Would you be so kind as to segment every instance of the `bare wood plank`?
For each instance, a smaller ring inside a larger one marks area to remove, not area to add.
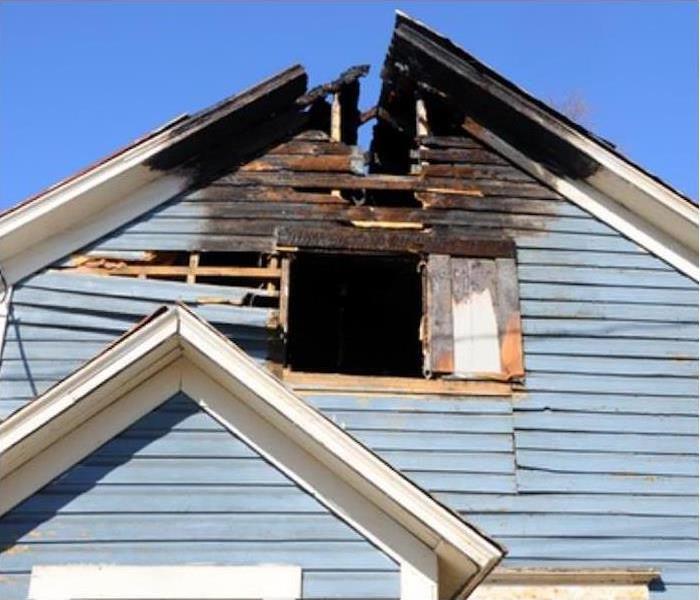
[[[425,272],[425,280],[427,305],[425,311],[424,368],[426,375],[454,373],[454,351],[453,328],[451,259],[449,255],[429,255]]]
[[[193,269],[191,266],[162,266],[129,265],[112,269],[81,267],[72,270],[71,272],[103,275],[138,276],[143,274],[149,276],[188,276],[192,274],[199,276],[242,277],[259,278],[269,278],[274,279],[280,277],[280,270],[275,268],[255,267],[240,267],[198,266]]]
[[[381,229],[368,230],[359,228],[334,227],[282,226],[277,231],[277,246],[329,250],[363,250],[381,252],[445,254],[460,256],[487,257],[508,257],[514,255],[514,245],[512,241],[501,237],[483,238],[431,231],[416,231]]]
[[[422,137],[429,135],[429,124],[426,103],[421,97],[416,100],[416,132],[417,136]]]
[[[330,136],[332,141],[336,142],[340,142],[342,137],[341,120],[341,108],[340,91],[333,93],[333,98],[331,106],[331,117]]]
[[[286,335],[288,331],[289,299],[290,279],[291,257],[286,256],[281,259],[281,271],[279,299],[279,320],[284,334]]]
[[[416,150],[411,150],[411,156],[420,160],[429,161],[435,163],[459,163],[482,164],[509,165],[510,163],[494,152],[481,148],[447,148],[439,149],[422,147]]]
[[[286,383],[292,386],[295,391],[320,391],[325,390],[332,391],[385,393],[400,394],[434,394],[457,395],[501,396],[509,396],[514,392],[510,384],[494,381],[464,381],[440,379],[427,379],[375,376],[365,376],[296,372],[285,370],[283,378]]]
[[[270,257],[268,264],[268,268],[276,271],[279,270],[279,257],[275,255]],[[273,280],[267,282],[267,291],[271,294],[276,293],[277,289]],[[281,277],[281,270],[280,275]]]
[[[525,375],[522,339],[522,330],[519,300],[519,287],[515,259],[495,259],[496,264],[497,314],[500,342],[501,362],[502,371],[510,378],[520,378]]]
[[[419,137],[418,140],[421,145],[433,147],[440,147],[473,148],[484,148],[484,144],[473,138],[465,136],[426,136],[424,137]]]
[[[268,155],[247,163],[240,168],[238,172],[257,172],[282,171],[286,170],[293,171],[343,172],[350,173],[362,171],[364,160],[361,154],[307,156],[289,154],[277,156]]]

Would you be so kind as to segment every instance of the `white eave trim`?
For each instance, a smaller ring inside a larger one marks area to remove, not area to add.
[[[89,243],[186,190],[191,182],[185,173],[167,174],[151,169],[144,164],[149,158],[173,144],[166,131],[59,187],[32,201],[11,211],[0,218],[0,264],[9,285],[15,283],[38,269],[83,245]]]
[[[330,420],[298,397],[222,335],[183,306],[162,309],[66,379],[0,424],[0,484],[11,484],[14,492],[0,502],[0,516],[80,459],[80,452],[86,453],[116,434],[114,427],[127,425],[130,412],[144,413],[179,390],[201,397],[197,402],[233,432],[244,423],[226,415],[249,415],[247,423],[258,421],[260,435],[277,450],[291,443],[310,458],[300,465],[315,461],[338,481],[332,489],[347,489],[348,497],[334,501],[332,493],[320,494],[359,530],[374,533],[375,543],[384,548],[383,534],[391,556],[407,567],[402,580],[418,582],[426,591],[437,590],[430,553],[434,553],[440,573],[448,573],[451,587],[462,581],[460,590],[450,588],[449,597],[465,598],[503,558],[503,550],[400,474]],[[100,436],[75,435],[80,427],[86,427],[91,418],[102,422]],[[355,495],[373,508],[359,511]],[[146,401],[139,396],[139,388],[151,389]],[[238,410],[226,400],[227,396],[242,404]],[[66,456],[52,457],[63,446]],[[52,471],[51,460],[58,461]],[[274,463],[274,453],[267,457]]]

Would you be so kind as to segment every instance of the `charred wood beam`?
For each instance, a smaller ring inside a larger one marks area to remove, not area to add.
[[[411,152],[411,157],[418,160],[434,163],[464,163],[472,165],[486,164],[503,165],[511,164],[495,152],[482,148],[435,148],[425,147],[421,144],[420,148]]]
[[[512,240],[482,234],[482,237],[458,235],[435,231],[367,230],[344,227],[329,227],[285,226],[277,230],[277,243],[280,248],[297,248],[305,250],[342,251],[364,251],[384,253],[443,254],[458,256],[483,257],[513,257],[515,249]]]
[[[307,155],[294,155],[290,154],[278,155],[268,153],[264,156],[243,165],[239,171],[244,172],[294,171],[305,172],[340,172],[360,174],[364,173],[365,155],[355,148],[351,154]]]
[[[342,173],[240,172],[222,177],[217,183],[235,186],[245,186],[264,185],[274,187],[286,187],[310,189],[334,189],[450,193],[459,195],[498,196],[514,196],[543,198],[550,197],[559,198],[559,195],[545,188],[541,184],[519,179],[509,180],[507,173],[502,173],[504,181],[492,179],[495,167],[480,169],[471,167],[470,178],[442,177],[437,176],[421,177],[413,175],[393,175],[373,174],[362,176]]]
[[[376,105],[368,109],[360,114],[359,121],[360,125],[364,124],[369,121],[377,117],[378,108]]]
[[[184,166],[194,172],[194,186],[200,186],[205,185],[235,168],[263,154],[270,148],[307,126],[309,119],[309,115],[294,108],[293,110],[269,117],[265,122],[240,132],[234,136],[214,141],[203,149],[190,161]]]
[[[357,143],[357,129],[361,123],[358,105],[360,89],[359,79],[369,73],[369,65],[358,65],[350,68],[342,73],[337,79],[314,88],[297,100],[297,104],[302,107],[311,106],[312,112],[316,112],[318,118],[319,106],[323,107],[323,113],[327,113],[328,123],[328,129],[334,141],[343,142],[353,145]],[[329,107],[325,99],[330,94],[334,95],[332,103]]]
[[[367,75],[370,69],[370,65],[357,65],[351,67],[345,71],[336,79],[330,82],[315,87],[298,99],[297,103],[302,106],[309,105],[331,94],[338,92],[345,86],[355,83],[361,78]]]
[[[467,112],[472,117],[535,160],[544,164],[552,171],[576,179],[585,179],[597,171],[600,165],[540,122],[532,107],[532,103],[519,98],[516,93],[510,92],[508,100],[500,90],[507,85],[503,79],[443,38],[400,17],[397,25],[382,76],[396,86],[401,79],[408,79],[424,90],[435,90],[457,115],[465,116]]]
[[[273,115],[287,111],[294,106],[294,101],[305,92],[307,84],[307,75],[302,67],[296,66],[240,94],[225,100],[207,111],[194,115],[181,124],[172,128],[168,134],[174,138],[190,132],[188,136],[165,151],[155,156],[148,162],[148,166],[157,170],[166,171],[181,167],[186,163],[189,168],[196,171],[204,168],[203,159],[210,154],[207,150],[212,147],[224,146],[241,134],[267,122]]]

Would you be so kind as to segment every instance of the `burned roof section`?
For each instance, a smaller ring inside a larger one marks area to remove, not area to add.
[[[486,65],[444,36],[397,10],[395,28],[382,73],[384,82],[379,107],[387,108],[395,95],[404,93],[410,89],[442,104],[452,112],[457,121],[469,116],[557,174],[576,179],[587,179],[600,169],[601,164],[571,140],[569,133],[574,131],[652,179],[689,203],[693,201],[616,150],[615,145],[583,127],[527,92]]]

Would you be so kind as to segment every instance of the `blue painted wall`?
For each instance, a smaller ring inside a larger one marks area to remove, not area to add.
[[[489,223],[516,239],[527,376],[525,393],[503,398],[371,397],[311,394],[308,399],[387,460],[509,547],[509,566],[645,566],[663,569],[663,583],[655,585],[655,599],[697,599],[698,464],[697,327],[698,285],[574,205],[549,195],[518,199],[504,216],[507,197],[490,210],[445,211],[452,223]],[[0,373],[0,405],[3,416],[16,409],[90,357],[160,303],[182,298],[196,304],[197,292],[184,285],[42,273],[16,287]],[[196,249],[213,237],[206,234],[207,200],[196,194],[167,204],[99,242],[96,248],[129,250]],[[261,362],[268,356],[268,310],[249,307],[195,307]],[[117,507],[125,501],[152,503],[154,497],[137,487],[96,487],[86,494],[77,494],[64,506],[89,513],[103,501]],[[224,508],[245,499],[192,481],[190,498]],[[194,437],[183,438],[176,430],[159,440],[182,454],[198,446]],[[216,244],[257,244],[261,250],[270,246],[268,238],[251,234],[244,241],[239,235],[217,237]],[[24,552],[2,558],[28,567],[37,555]],[[162,486],[164,504],[182,508],[170,484]],[[190,477],[186,465],[206,458],[182,460],[176,471]],[[241,202],[236,208],[244,218],[252,203]],[[86,527],[88,537],[96,535],[98,523]],[[154,549],[144,542],[143,557]],[[302,210],[292,205],[277,210]]]
[[[0,548],[10,548],[0,554],[0,597],[4,600],[25,600],[32,564],[100,563],[152,565],[192,563],[254,565],[264,563],[291,564],[303,567],[303,598],[399,598],[399,573],[395,563],[195,405],[185,396],[180,394],[140,420],[3,517],[0,523]]]

